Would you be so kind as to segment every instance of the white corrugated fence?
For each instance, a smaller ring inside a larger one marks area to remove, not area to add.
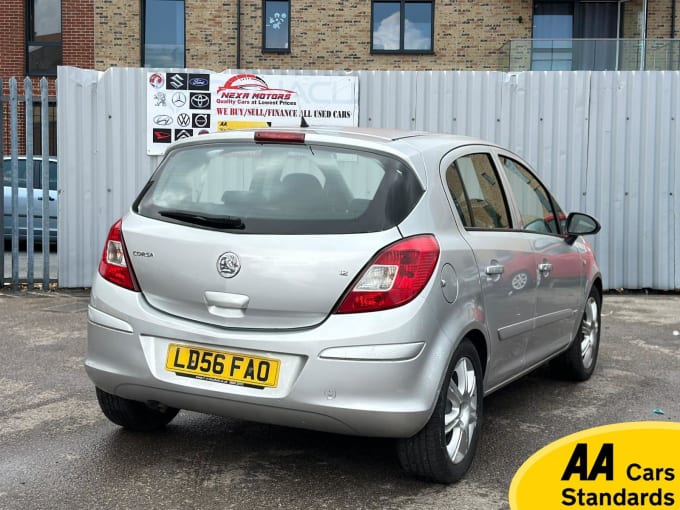
[[[680,290],[680,178],[675,178],[680,165],[680,71],[621,72],[547,72],[367,71],[348,72],[280,71],[250,71],[259,74],[357,75],[359,79],[359,126],[426,130],[462,134],[490,140],[513,150],[532,164],[566,211],[584,211],[598,217],[603,225],[602,232],[592,239],[603,273],[605,288]],[[64,287],[89,287],[110,225],[127,210],[161,158],[146,156],[146,68],[112,68],[104,73],[63,66],[58,71],[59,235],[59,286]]]

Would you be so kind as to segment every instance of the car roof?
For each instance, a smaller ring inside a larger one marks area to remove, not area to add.
[[[390,146],[393,142],[405,141],[414,142],[428,148],[439,145],[445,145],[449,150],[461,146],[474,144],[495,145],[486,141],[461,135],[434,133],[422,131],[380,128],[334,127],[309,127],[305,128],[295,127],[268,127],[241,129],[203,135],[186,139],[173,143],[170,148],[178,146],[200,144],[208,142],[229,141],[252,141],[255,132],[262,131],[291,132],[304,133],[312,140],[316,141],[357,142],[361,145],[370,144]]]

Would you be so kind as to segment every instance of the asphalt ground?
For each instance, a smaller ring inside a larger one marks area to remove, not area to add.
[[[680,420],[680,295],[605,295],[600,360],[592,379],[576,385],[554,378],[545,367],[486,398],[480,449],[467,477],[456,485],[444,486],[411,479],[400,471],[392,441],[332,435],[183,412],[163,431],[151,434],[130,433],[112,425],[99,411],[92,386],[85,373],[87,291],[12,293],[1,291],[0,298],[0,509],[116,509],[259,508],[436,509],[453,508],[491,510],[508,508],[507,492],[514,473],[534,451],[565,435],[599,425],[640,420]]]

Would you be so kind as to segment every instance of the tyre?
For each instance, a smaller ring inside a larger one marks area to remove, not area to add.
[[[456,349],[449,366],[432,415],[424,428],[411,438],[399,440],[397,447],[399,459],[403,469],[413,475],[439,483],[453,483],[463,477],[471,465],[478,445],[482,419],[483,405],[483,383],[481,363],[477,351],[467,338]]]
[[[178,413],[180,409],[166,407],[161,410],[152,408],[141,402],[125,399],[108,393],[96,387],[96,393],[100,408],[106,417],[114,423],[129,430],[145,432],[157,430],[168,424]]]
[[[553,362],[559,376],[575,381],[584,381],[590,378],[597,362],[600,340],[601,296],[597,288],[593,287],[586,302],[584,311],[579,329],[569,348]]]

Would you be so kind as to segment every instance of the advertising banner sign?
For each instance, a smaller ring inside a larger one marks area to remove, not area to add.
[[[342,76],[258,75],[246,73],[231,75],[225,74],[170,72],[149,72],[146,77],[147,97],[147,155],[161,155],[170,142],[193,136],[247,127],[272,126],[300,126],[303,118],[308,126],[358,126],[358,79],[354,76]]]

